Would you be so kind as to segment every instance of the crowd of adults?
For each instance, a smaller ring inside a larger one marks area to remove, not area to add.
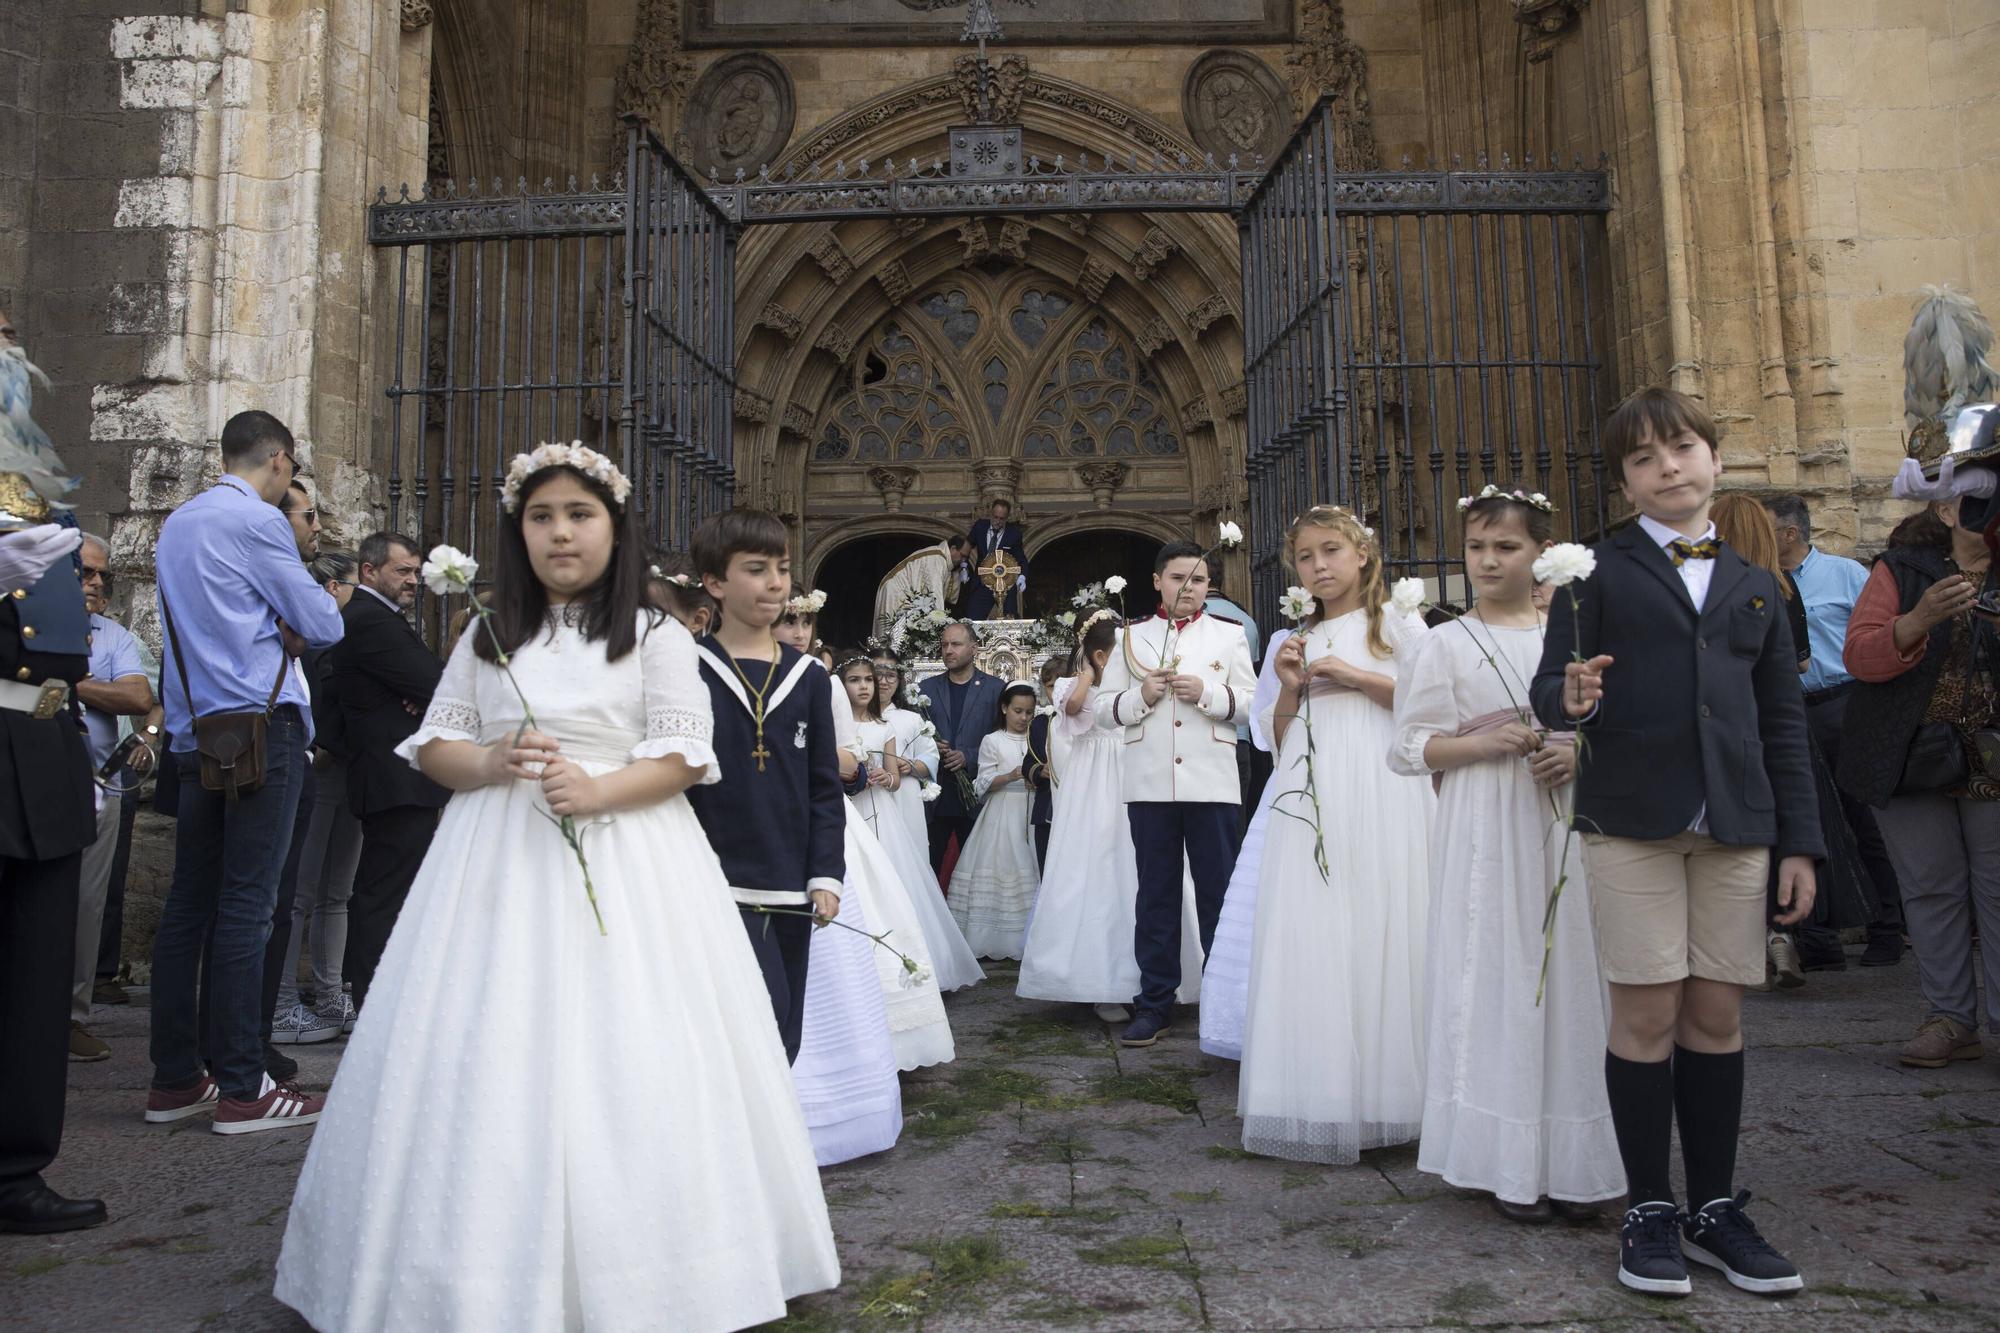
[[[176,819],[175,867],[150,958],[152,1081],[144,1118],[160,1124],[213,1108],[217,1132],[243,1133],[310,1122],[321,1100],[295,1086],[287,1045],[335,1040],[351,1028],[448,794],[392,753],[421,722],[442,666],[410,621],[422,553],[414,539],[377,531],[351,551],[323,549],[316,503],[283,423],[254,410],[232,417],[221,436],[223,476],[167,519],[155,553],[164,661],[112,617],[116,591],[108,543],[86,534],[76,555],[89,628],[88,674],[73,687],[89,765],[104,792],[81,846],[70,975],[69,1059],[93,1062],[111,1051],[90,1029],[91,1006],[129,1002],[120,981],[123,889],[140,786],[154,778],[158,808]],[[1769,987],[1795,989],[1812,970],[1845,968],[1842,928],[1866,929],[1861,965],[1893,965],[1913,945],[1927,1011],[1901,1058],[1925,1066],[1979,1054],[1980,1006],[1973,940],[2000,921],[2000,757],[1992,621],[1973,613],[1991,558],[1978,533],[1956,527],[1950,505],[1930,506],[1899,526],[1873,569],[1817,548],[1805,500],[1786,494],[1748,507],[1731,541],[1785,573],[1797,602],[1801,679],[1828,808],[1846,830],[1831,854],[1855,890],[1825,894],[1819,917],[1769,939]],[[53,1196],[39,1180],[60,1139],[61,1096],[26,1095],[34,1042],[10,1040],[0,1057],[14,1110],[0,1118],[0,1230],[55,1230],[103,1221],[103,1207]],[[205,772],[193,720],[233,715],[262,716],[262,775],[251,785]],[[932,683],[946,760],[977,746],[950,726],[990,712],[970,695],[976,644],[961,625],[945,635],[945,674]],[[932,822],[942,845],[967,820],[948,781]],[[1985,1020],[2000,1029],[2000,961],[1986,954]],[[26,916],[0,915],[9,959],[28,955]],[[0,846],[0,871],[20,885],[36,850]],[[34,796],[16,773],[8,819],[37,819]],[[1,1027],[16,1026],[32,977],[13,978]],[[1002,549],[1011,529],[999,511],[971,548]]]

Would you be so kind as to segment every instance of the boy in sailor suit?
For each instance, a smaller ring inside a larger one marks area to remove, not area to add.
[[[690,800],[727,877],[767,984],[787,1057],[795,1061],[800,1048],[812,919],[796,912],[808,906],[824,921],[837,917],[844,874],[845,819],[827,675],[818,662],[775,640],[771,628],[783,612],[792,588],[786,529],[773,515],[738,509],[709,518],[693,534],[691,553],[704,586],[720,607],[716,630],[696,643],[701,675],[710,692],[720,779]],[[780,907],[786,914],[761,914],[755,907]]]
[[[1235,753],[1237,721],[1248,718],[1256,677],[1242,626],[1202,613],[1209,577],[1201,548],[1186,540],[1164,545],[1156,559],[1154,585],[1162,600],[1156,616],[1126,626],[1108,662],[1094,706],[1096,723],[1124,733],[1123,793],[1135,848],[1139,886],[1136,906],[1135,953],[1142,979],[1133,1021],[1120,1037],[1126,1046],[1150,1046],[1168,1029],[1175,993],[1180,983],[1180,927],[1184,867],[1193,873],[1204,953],[1211,944],[1234,863],[1240,794]]]

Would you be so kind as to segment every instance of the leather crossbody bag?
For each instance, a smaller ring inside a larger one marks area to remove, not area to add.
[[[224,793],[231,801],[260,789],[266,777],[268,722],[289,667],[289,659],[281,649],[279,671],[263,710],[230,712],[198,716],[185,667],[185,659],[161,588],[159,592],[161,610],[181,684],[193,722],[202,788]]]
[[[1962,786],[1970,776],[1965,747],[1959,728],[1949,722],[1931,722],[1920,725],[1911,737],[1902,774],[1893,794],[1904,796],[1939,792]]]

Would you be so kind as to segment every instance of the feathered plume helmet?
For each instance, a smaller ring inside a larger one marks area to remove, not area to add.
[[[1951,447],[1950,428],[1962,407],[2000,399],[2000,372],[1987,360],[1996,339],[1992,326],[1972,298],[1947,286],[1923,287],[1904,346],[1906,426],[1911,430],[1906,451],[1930,472]],[[1961,452],[1959,462],[1976,461]]]

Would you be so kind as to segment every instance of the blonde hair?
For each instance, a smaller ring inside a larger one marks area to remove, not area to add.
[[[1382,609],[1389,599],[1381,552],[1371,530],[1347,509],[1336,505],[1316,505],[1298,516],[1287,530],[1284,546],[1284,561],[1296,572],[1296,552],[1298,535],[1304,528],[1315,527],[1336,531],[1365,555],[1360,584],[1360,598],[1368,619],[1368,644],[1371,652],[1380,659],[1393,656],[1382,630]]]

